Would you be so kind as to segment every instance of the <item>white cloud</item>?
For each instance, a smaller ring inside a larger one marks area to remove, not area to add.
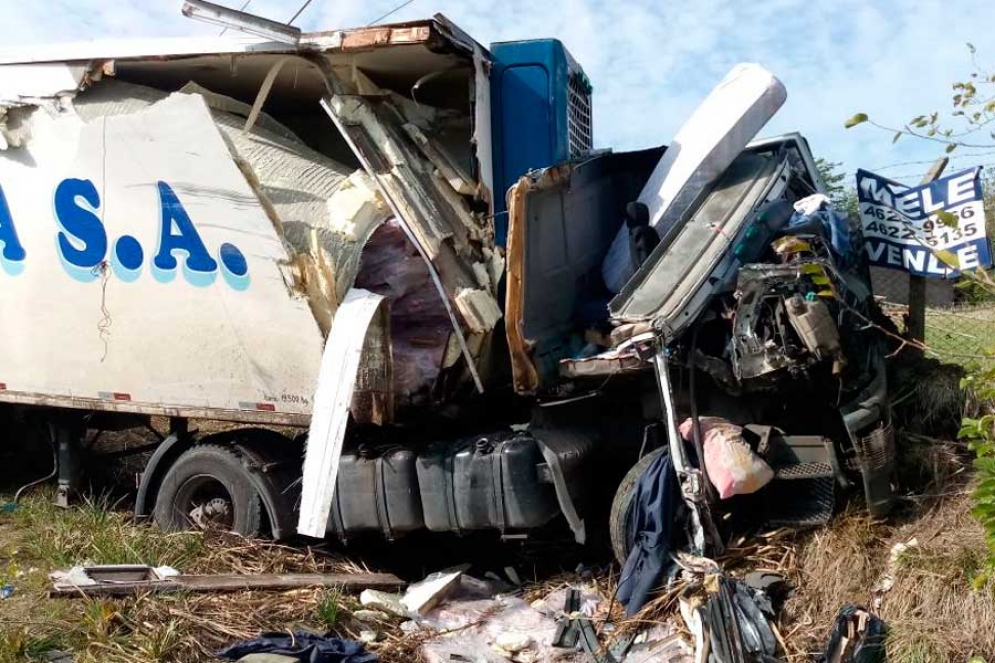
[[[948,108],[951,82],[969,73],[970,63],[964,43],[971,40],[989,61],[995,61],[995,34],[984,26],[995,21],[995,4],[981,0],[937,0],[870,2],[863,0],[767,0],[761,3],[714,0],[683,2],[586,0],[506,1],[418,0],[391,16],[391,20],[411,20],[442,12],[485,45],[495,41],[558,36],[586,69],[595,86],[595,135],[599,145],[626,149],[667,142],[697,103],[734,63],[742,61],[760,62],[781,77],[788,89],[788,102],[765,133],[799,130],[808,136],[816,153],[841,162],[849,169],[931,158],[943,149],[907,140],[892,146],[890,136],[867,127],[844,130],[841,123],[855,111],[864,111],[885,124],[900,124],[918,112]],[[181,0],[2,0],[4,21],[0,28],[0,44],[8,45],[94,38],[213,34],[218,30],[180,16]],[[400,0],[315,0],[298,23],[308,29],[360,26],[394,7]],[[248,11],[286,21],[304,0],[252,0]],[[238,6],[242,0],[227,0],[227,4]]]

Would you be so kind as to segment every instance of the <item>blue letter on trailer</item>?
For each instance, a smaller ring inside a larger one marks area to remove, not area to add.
[[[160,181],[158,185],[161,211],[161,224],[159,246],[153,261],[154,267],[161,271],[166,281],[171,277],[170,273],[177,268],[177,260],[172,251],[177,250],[186,252],[185,275],[195,285],[207,285],[212,281],[217,269],[217,263],[209,254],[191,220],[174,192],[167,183]],[[177,235],[172,232],[174,222],[178,231]]]
[[[26,253],[19,240],[2,187],[0,187],[0,244],[2,244],[2,253],[0,253],[0,264],[8,274],[17,275],[23,268],[23,263]]]
[[[54,202],[56,215],[62,231],[58,235],[58,246],[65,267],[72,277],[82,281],[90,281],[98,275],[92,269],[101,264],[107,254],[107,237],[103,224],[96,213],[101,203],[99,194],[92,181],[70,178],[62,181],[56,189]]]

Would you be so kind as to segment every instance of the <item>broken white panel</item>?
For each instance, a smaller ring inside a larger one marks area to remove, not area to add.
[[[15,264],[0,264],[0,311],[4,312],[4,342],[0,348],[0,378],[6,395],[43,395],[50,400],[82,398],[165,408],[203,408],[307,416],[323,348],[322,337],[305,300],[289,290],[283,275],[288,253],[254,192],[237,166],[202,97],[178,94],[125,114],[101,117],[88,123],[71,111],[55,114],[36,108],[28,118],[32,137],[21,147],[0,152],[0,180],[9,213],[4,226],[15,226],[25,255]],[[185,219],[183,237],[202,245],[214,268],[191,270],[186,249],[161,247],[163,236],[178,237],[178,217]],[[80,249],[84,242],[101,261],[88,269],[68,264],[64,246]],[[226,267],[222,253],[242,255],[243,267],[237,274]],[[89,219],[84,233],[80,225],[61,226],[69,217]],[[89,193],[89,197],[57,195],[68,186]],[[175,264],[157,265],[171,256]]]
[[[488,214],[493,214],[493,194],[494,190],[492,136],[489,61],[486,60],[481,46],[474,44],[474,133],[473,138],[476,151],[476,159],[480,182],[485,191],[489,206]]]
[[[295,51],[294,47],[284,43],[268,41],[258,37],[230,33],[225,37],[196,37],[93,40],[42,45],[0,47],[0,64],[42,63],[149,57],[159,58],[180,55],[227,54],[249,52],[282,52]]]
[[[290,130],[264,113],[260,113],[250,133],[244,131],[245,118],[251,113],[251,107],[243,102],[208,90],[194,83],[188,83],[177,93],[203,98],[237,162],[283,239],[299,272],[313,314],[323,333],[327,332],[336,308],[355,278],[363,246],[370,233],[387,217],[388,212],[368,178],[310,148]],[[146,86],[105,79],[78,95],[74,101],[74,109],[87,123],[100,122],[102,118],[134,113],[166,98],[168,93]]]
[[[739,64],[730,71],[699,106],[677,133],[658,163],[637,199],[649,208],[650,223],[662,238],[701,195],[729,166],[749,142],[781,107],[786,99],[786,91],[782,83],[773,74],[756,64]],[[603,262],[602,277],[611,292],[618,293],[635,271],[630,254],[627,227],[623,222]]]
[[[304,535],[319,538],[325,535],[335,488],[340,457],[365,339],[374,315],[384,299],[381,295],[354,288],[346,296],[335,317],[325,346],[313,402],[313,412],[304,459],[301,505],[297,532]]]
[[[40,104],[47,100],[54,100],[61,95],[75,93],[83,80],[87,67],[81,64],[72,65],[59,63],[49,64],[21,64],[0,66],[0,105]]]

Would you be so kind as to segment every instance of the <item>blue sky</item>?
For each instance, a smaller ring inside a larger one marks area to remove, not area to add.
[[[563,40],[586,70],[595,85],[595,133],[598,146],[625,149],[666,143],[712,86],[738,61],[759,62],[780,77],[788,88],[788,102],[763,133],[767,134],[798,130],[808,137],[816,154],[843,163],[849,172],[861,167],[913,181],[928,164],[892,165],[933,159],[943,151],[934,144],[904,140],[891,144],[891,136],[866,126],[843,130],[843,120],[860,110],[884,124],[898,125],[917,113],[949,108],[950,84],[972,71],[966,41],[977,45],[980,61],[995,62],[995,2],[980,0],[877,1],[873,0],[765,0],[757,3],[728,0],[661,1],[553,0],[414,0],[389,20],[409,20],[443,12],[485,46],[493,41],[555,36]],[[0,43],[3,47],[105,38],[201,35],[217,34],[216,28],[181,17],[181,0],[1,0]],[[307,30],[363,26],[397,5],[401,0],[313,0],[296,24]],[[251,0],[248,11],[285,22],[298,9],[303,0]],[[995,162],[995,146],[987,155],[957,158],[952,165],[959,168]],[[239,5],[245,0],[226,0],[223,4]]]

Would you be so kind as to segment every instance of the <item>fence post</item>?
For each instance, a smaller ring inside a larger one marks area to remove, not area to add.
[[[912,340],[924,343],[925,335],[926,289],[926,277],[910,274],[909,281],[907,336]],[[950,160],[946,156],[937,159],[923,178],[920,185],[928,184],[939,178]]]

